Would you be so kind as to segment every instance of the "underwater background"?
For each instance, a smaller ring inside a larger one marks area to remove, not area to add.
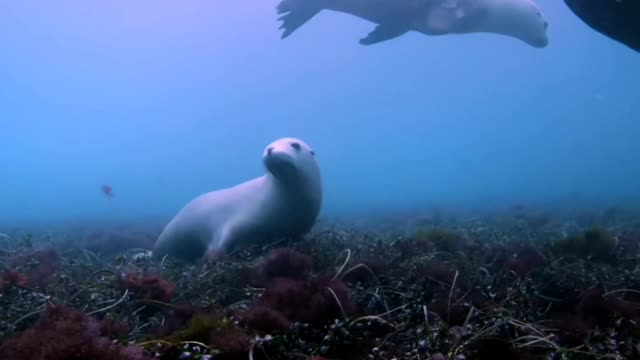
[[[430,36],[413,33],[368,48],[357,43],[374,25],[352,16],[325,10],[285,40],[280,40],[274,0],[194,1],[45,1],[25,0],[0,3],[0,224],[51,223],[73,219],[114,220],[159,217],[165,221],[196,195],[263,175],[261,152],[266,145],[279,137],[296,136],[308,142],[318,154],[324,180],[323,216],[434,207],[493,207],[525,202],[555,206],[584,203],[632,203],[640,196],[640,121],[640,63],[636,53],[588,28],[559,0],[538,0],[549,21],[550,45],[538,50],[514,39],[488,34]],[[107,200],[99,190],[103,183],[111,185],[115,196]]]
[[[549,47],[538,49],[512,38],[488,34],[429,36],[412,33],[368,47],[357,43],[374,25],[350,15],[324,11],[282,41],[275,0],[99,1],[65,0],[17,0],[0,2],[0,360],[528,360],[640,360],[640,91],[639,53],[590,29],[559,0],[537,0],[548,20]],[[264,174],[262,155],[266,145],[282,137],[299,137],[313,148],[321,167],[324,195],[320,219],[306,236],[271,239],[256,235],[243,245],[188,262],[152,249],[165,224],[189,201],[202,193],[228,187]]]

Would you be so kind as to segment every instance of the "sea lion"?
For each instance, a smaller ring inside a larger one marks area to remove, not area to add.
[[[635,51],[640,52],[640,0],[565,0],[565,3],[573,13],[592,29],[611,39],[627,46]]]
[[[268,145],[263,152],[263,162],[266,172],[263,176],[247,181],[235,186],[202,194],[191,201],[168,223],[157,239],[152,252],[155,259],[167,255],[189,260],[196,260],[206,254],[207,258],[219,256],[242,244],[255,241],[269,240],[288,236],[299,236],[309,231],[315,222],[322,204],[322,184],[320,170],[314,151],[304,141],[294,138],[282,138]]]
[[[545,48],[548,44],[547,28],[548,23],[543,13],[534,1],[530,0],[281,0],[277,7],[278,14],[283,14],[277,19],[282,22],[280,29],[284,29],[281,37],[284,39],[322,10],[326,9],[353,15],[377,24],[374,30],[360,40],[360,44],[369,45],[396,38],[410,31],[414,31],[429,35],[480,33],[491,33],[504,35],[519,39],[536,48]]]

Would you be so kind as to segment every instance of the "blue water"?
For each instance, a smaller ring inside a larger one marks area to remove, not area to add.
[[[639,195],[640,163],[640,55],[588,28],[558,0],[538,0],[549,21],[550,46],[538,50],[514,39],[486,34],[429,37],[415,33],[367,48],[357,43],[374,25],[345,14],[323,12],[285,40],[280,40],[274,0],[195,1],[143,0],[136,1],[24,0],[1,2],[0,8],[0,222],[53,221],[72,218],[134,219],[149,216],[171,216],[193,196],[262,175],[261,153],[266,144],[282,136],[301,137],[315,149],[322,167],[325,190],[323,215],[413,207],[494,205],[518,202],[543,202],[590,198],[620,202]],[[107,199],[99,189],[105,183],[112,185],[115,198]]]

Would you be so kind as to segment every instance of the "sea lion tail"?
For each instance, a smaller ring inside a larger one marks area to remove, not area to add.
[[[281,0],[277,7],[277,14],[284,14],[277,19],[282,22],[280,29],[285,29],[280,38],[284,39],[308,21],[323,9],[319,0]]]

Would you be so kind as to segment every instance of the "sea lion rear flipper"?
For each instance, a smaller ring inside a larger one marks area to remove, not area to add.
[[[282,40],[287,37],[296,30],[303,25],[323,9],[318,5],[317,1],[309,0],[281,0],[277,7],[277,13],[282,15],[277,20],[282,22],[280,29],[284,30],[281,36]]]
[[[364,38],[360,39],[359,43],[362,45],[370,45],[395,38],[401,36],[409,31],[408,27],[385,24],[379,25]]]

